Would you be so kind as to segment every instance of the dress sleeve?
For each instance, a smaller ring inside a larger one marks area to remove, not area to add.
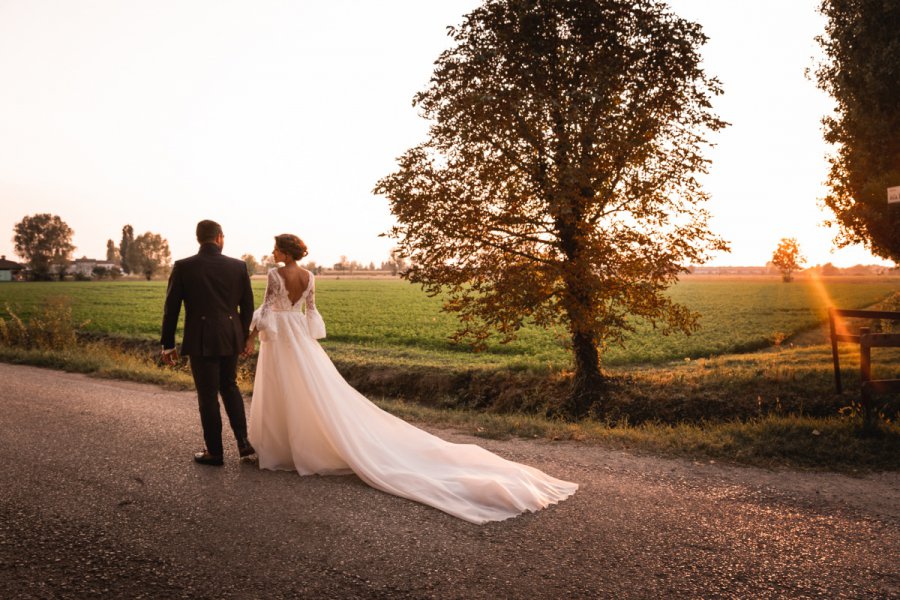
[[[275,269],[269,269],[268,274],[265,296],[262,305],[254,311],[250,327],[251,330],[256,330],[260,332],[266,331],[272,334],[277,333],[277,325],[271,314],[271,307],[280,286],[280,280]]]
[[[309,285],[310,287],[306,300],[306,316],[308,329],[311,336],[315,339],[321,339],[326,337],[326,330],[324,320],[316,308],[315,301],[315,280],[310,273],[311,280]]]

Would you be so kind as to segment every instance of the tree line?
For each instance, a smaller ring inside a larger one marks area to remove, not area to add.
[[[367,264],[355,260],[351,260],[343,254],[338,262],[329,267],[320,264],[315,261],[309,261],[300,265],[318,275],[329,270],[334,272],[351,274],[361,272],[389,272],[393,275],[397,275],[405,271],[409,266],[409,262],[404,258],[397,255],[396,251],[392,251],[388,260],[377,263],[371,261]],[[245,254],[240,257],[246,263],[249,275],[266,273],[269,269],[275,267],[277,264],[271,255],[264,255],[258,261],[253,254]]]
[[[42,213],[26,216],[14,226],[14,241],[16,254],[24,259],[33,280],[49,280],[55,277],[62,280],[68,272],[74,247],[72,240],[75,231],[57,215]],[[133,226],[125,225],[122,230],[122,237],[118,247],[111,238],[106,242],[106,264],[111,266],[96,266],[91,274],[97,278],[116,278],[124,274],[140,275],[149,280],[171,266],[171,256],[168,241],[159,234],[148,231],[135,237]]]
[[[16,253],[25,260],[31,278],[36,280],[63,279],[68,274],[74,247],[72,243],[73,229],[57,215],[43,213],[27,216],[14,226],[14,239]],[[148,231],[135,237],[133,225],[127,224],[122,228],[121,237],[118,246],[112,238],[106,241],[105,264],[95,266],[91,274],[95,279],[114,278],[129,275],[143,276],[148,280],[169,270],[172,262],[168,241],[159,234]],[[388,271],[395,275],[403,272],[408,266],[408,261],[393,251],[388,260],[376,265],[373,261],[366,265],[344,256],[330,268],[336,271],[351,273],[361,271]],[[265,255],[259,261],[251,254],[243,254],[243,259],[250,275],[264,272],[277,265],[271,255]],[[327,269],[313,261],[303,265],[317,275]],[[75,273],[75,277],[83,277],[84,273]]]

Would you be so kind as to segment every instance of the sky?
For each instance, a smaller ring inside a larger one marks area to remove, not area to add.
[[[303,237],[310,249],[309,259],[328,266],[344,256],[364,263],[385,261],[394,242],[381,236],[394,223],[385,198],[371,194],[376,181],[396,169],[396,157],[426,138],[428,124],[411,104],[412,96],[426,86],[439,53],[451,45],[446,30],[479,4],[478,0],[291,1],[287,0],[0,0],[0,231],[0,254],[14,258],[13,225],[26,215],[47,212],[60,215],[74,230],[75,257],[105,258],[106,239],[119,242],[123,225],[131,223],[137,235],[149,230],[167,237],[175,259],[195,253],[195,222],[208,218],[220,222],[225,230],[225,254],[270,254],[273,236],[287,231]],[[809,264],[883,263],[858,247],[835,252],[817,200],[825,195],[826,153],[820,122],[833,104],[804,74],[819,53],[814,37],[825,27],[814,0],[760,0],[753,3],[715,0],[671,0],[673,11],[702,25],[710,40],[702,50],[706,72],[721,79],[726,94],[716,99],[715,109],[731,126],[713,137],[710,173],[702,179],[710,195],[711,229],[731,242],[732,253],[714,257],[711,265],[760,265],[767,262],[781,237],[796,237]]]

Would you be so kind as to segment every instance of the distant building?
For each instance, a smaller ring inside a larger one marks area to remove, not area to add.
[[[7,260],[5,254],[0,257],[0,282],[12,281],[18,279],[20,275],[25,269],[24,265],[11,261]]]
[[[67,271],[74,275],[81,275],[87,277],[92,277],[95,268],[103,268],[110,270],[117,265],[112,262],[83,257],[69,263]]]

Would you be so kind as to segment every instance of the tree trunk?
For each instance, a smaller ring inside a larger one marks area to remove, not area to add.
[[[605,378],[602,374],[599,367],[599,354],[593,336],[588,333],[577,332],[572,335],[573,348],[575,363],[575,371],[571,393],[564,405],[564,411],[567,417],[577,419],[585,417],[593,405],[601,401],[603,396]]]
[[[569,296],[563,301],[570,325],[575,365],[575,371],[571,393],[561,408],[565,417],[571,419],[580,419],[586,416],[593,405],[602,400],[604,378],[600,370],[596,333],[592,331],[595,308],[589,286],[592,277],[591,266],[582,259],[581,252],[583,245],[578,226],[584,220],[578,203],[573,201],[565,219],[561,216],[556,219],[561,246],[567,260],[567,271],[563,278]]]

